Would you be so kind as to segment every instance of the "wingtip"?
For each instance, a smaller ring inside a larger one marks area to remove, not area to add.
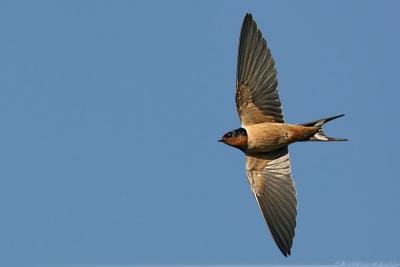
[[[284,248],[280,248],[281,253],[286,257],[286,258],[291,255],[291,251],[289,247],[286,251]]]
[[[286,251],[283,249],[279,248],[281,253],[282,253],[282,254],[286,259],[289,255],[290,257],[290,251]]]
[[[253,19],[252,14],[250,13],[246,13],[245,18],[244,16],[244,21],[248,21],[246,20],[252,21]]]

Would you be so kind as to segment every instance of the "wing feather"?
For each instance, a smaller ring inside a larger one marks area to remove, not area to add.
[[[291,166],[287,148],[272,152],[253,155],[247,155],[246,160],[246,166],[249,183],[254,194],[275,242],[280,250],[285,256],[290,255],[290,251],[295,233],[297,211],[296,210],[297,205],[296,194],[294,183],[291,177]]]
[[[266,42],[251,15],[247,14],[244,19],[241,31],[238,56],[236,91],[236,99],[237,109],[243,126],[266,122],[283,122],[283,116],[278,91],[278,83],[276,77],[276,71],[274,61],[268,48]]]
[[[277,227],[279,226],[275,221],[273,215],[272,217],[273,211],[271,211],[271,207],[266,203],[265,203],[264,199],[256,197],[256,199],[262,212],[266,215],[265,219],[270,229],[270,231],[275,241],[275,242],[282,253],[286,256],[287,251],[286,253],[285,247],[287,247],[286,241],[284,235],[283,237],[282,231]]]

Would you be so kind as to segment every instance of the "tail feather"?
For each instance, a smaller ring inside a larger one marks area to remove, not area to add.
[[[325,118],[318,120],[302,124],[301,123],[302,126],[311,127],[318,127],[319,129],[317,133],[316,133],[307,140],[311,141],[348,141],[348,139],[342,138],[338,138],[328,137],[324,132],[322,128],[323,125],[328,122],[337,118],[342,117],[345,115],[343,114],[335,116]]]

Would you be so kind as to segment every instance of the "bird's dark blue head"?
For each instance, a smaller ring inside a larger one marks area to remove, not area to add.
[[[247,133],[245,129],[244,128],[240,128],[232,131],[230,131],[224,134],[221,140],[218,141],[223,141],[223,139],[230,138],[236,138],[242,136],[247,136]]]
[[[225,133],[221,139],[219,140],[218,141],[240,149],[243,150],[247,147],[247,132],[244,128],[241,128]]]

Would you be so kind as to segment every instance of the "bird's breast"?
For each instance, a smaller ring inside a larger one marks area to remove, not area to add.
[[[248,134],[247,152],[252,153],[269,152],[286,146],[291,143],[292,132],[291,131],[290,125],[285,124],[281,123],[264,123],[260,124],[252,125],[245,127]]]

